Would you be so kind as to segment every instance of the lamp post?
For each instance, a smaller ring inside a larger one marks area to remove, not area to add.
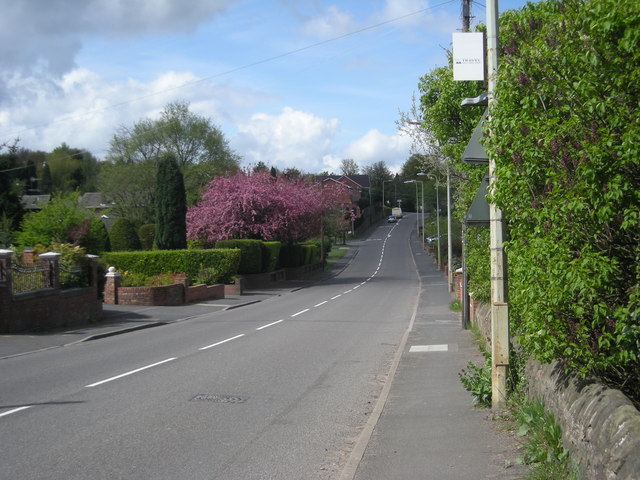
[[[420,173],[417,175],[426,175],[430,178],[434,179],[434,183],[436,192],[436,210],[437,244],[437,258],[438,270],[441,264],[440,243],[440,232],[439,209],[439,178],[432,174],[428,174]],[[450,231],[447,235],[449,236]]]
[[[421,218],[419,212],[416,212],[416,221],[417,237],[420,238],[420,230],[419,221],[422,217],[422,245],[424,249],[424,188],[423,181],[419,180],[408,180],[403,182],[406,184],[413,183],[416,185],[416,210],[418,207],[418,191],[417,184],[420,183],[421,185]]]
[[[385,190],[384,186],[385,182],[390,182],[393,180],[383,180],[382,183],[382,212],[384,217],[385,211],[384,212],[385,204],[385,199],[384,201],[385,195]]]

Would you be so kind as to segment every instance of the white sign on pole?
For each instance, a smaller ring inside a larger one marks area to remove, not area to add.
[[[453,69],[454,81],[484,80],[485,76],[484,55],[484,38],[482,32],[466,32],[464,33],[453,33]]]

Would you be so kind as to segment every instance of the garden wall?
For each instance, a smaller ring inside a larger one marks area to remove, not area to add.
[[[58,261],[60,254],[52,253],[40,255],[48,259],[44,263],[48,265],[46,273],[48,287],[27,292],[12,294],[13,275],[12,270],[12,260],[13,252],[8,250],[0,250],[0,333],[15,333],[27,331],[40,331],[82,325],[100,320],[102,313],[102,302],[98,299],[97,278],[97,269],[95,257],[89,256],[88,260],[89,278],[90,287],[61,289],[59,278],[59,265]]]
[[[575,375],[564,373],[559,362],[543,365],[531,360],[526,363],[525,371],[528,382],[528,398],[542,401],[547,409],[552,412],[562,428],[564,445],[571,452],[571,458],[577,461],[585,479],[634,480],[640,478],[640,413],[626,396],[619,391],[605,387],[593,380],[581,379]],[[490,338],[491,326],[491,311],[488,305],[472,302],[470,318],[472,324],[477,326],[485,339]]]
[[[120,275],[116,273],[114,268],[111,266],[106,276],[104,295],[104,303],[109,304],[156,306],[172,306],[201,301],[225,298],[225,286],[221,284],[215,285],[201,285],[189,286],[186,277],[174,277],[175,284],[160,286],[120,287]]]

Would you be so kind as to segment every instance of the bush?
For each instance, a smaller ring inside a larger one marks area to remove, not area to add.
[[[285,245],[282,245],[280,252],[280,257],[279,262],[281,267],[288,268],[292,268],[302,266],[304,261],[304,253],[300,244],[289,244]]]
[[[589,0],[572,2],[547,1],[527,4],[520,12],[507,11],[501,20],[504,54],[495,94],[500,100],[491,107],[491,136],[485,136],[485,148],[496,160],[497,183],[494,198],[507,223],[510,237],[505,248],[508,256],[509,310],[513,330],[524,349],[543,363],[558,359],[569,368],[584,375],[595,374],[637,399],[640,388],[640,299],[638,249],[640,242],[640,215],[638,161],[640,154],[639,91],[636,79],[640,78],[639,3],[614,0]]]
[[[279,261],[279,257],[282,244],[277,241],[273,241],[269,242],[265,241],[266,242],[262,242],[262,272],[271,272],[277,269]]]
[[[154,242],[155,236],[155,224],[143,224],[138,230],[138,236],[142,250],[152,250]]]
[[[137,233],[135,227],[131,221],[125,218],[117,218],[115,221],[110,230],[109,235],[112,251],[132,251],[141,249],[141,244]]]
[[[301,245],[303,256],[303,265],[312,264],[320,259],[320,249],[319,245],[312,243],[305,243]]]
[[[240,260],[240,264],[238,270],[238,274],[253,274],[262,272],[262,241],[258,240],[244,239],[230,239],[216,242],[216,248],[235,248],[240,249],[241,253]]]
[[[214,268],[218,270],[221,278],[230,279],[237,274],[240,260],[240,251],[236,249],[211,249],[209,250],[178,250],[126,252],[111,252],[103,255],[102,260],[107,264],[113,266],[119,271],[124,271],[152,276],[160,274],[185,273],[189,279],[196,279],[201,271],[206,268]]]

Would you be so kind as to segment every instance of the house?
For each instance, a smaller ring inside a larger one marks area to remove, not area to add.
[[[40,210],[51,200],[51,195],[48,194],[44,195],[23,195],[20,197],[20,201],[23,208],[27,211],[33,211]]]

